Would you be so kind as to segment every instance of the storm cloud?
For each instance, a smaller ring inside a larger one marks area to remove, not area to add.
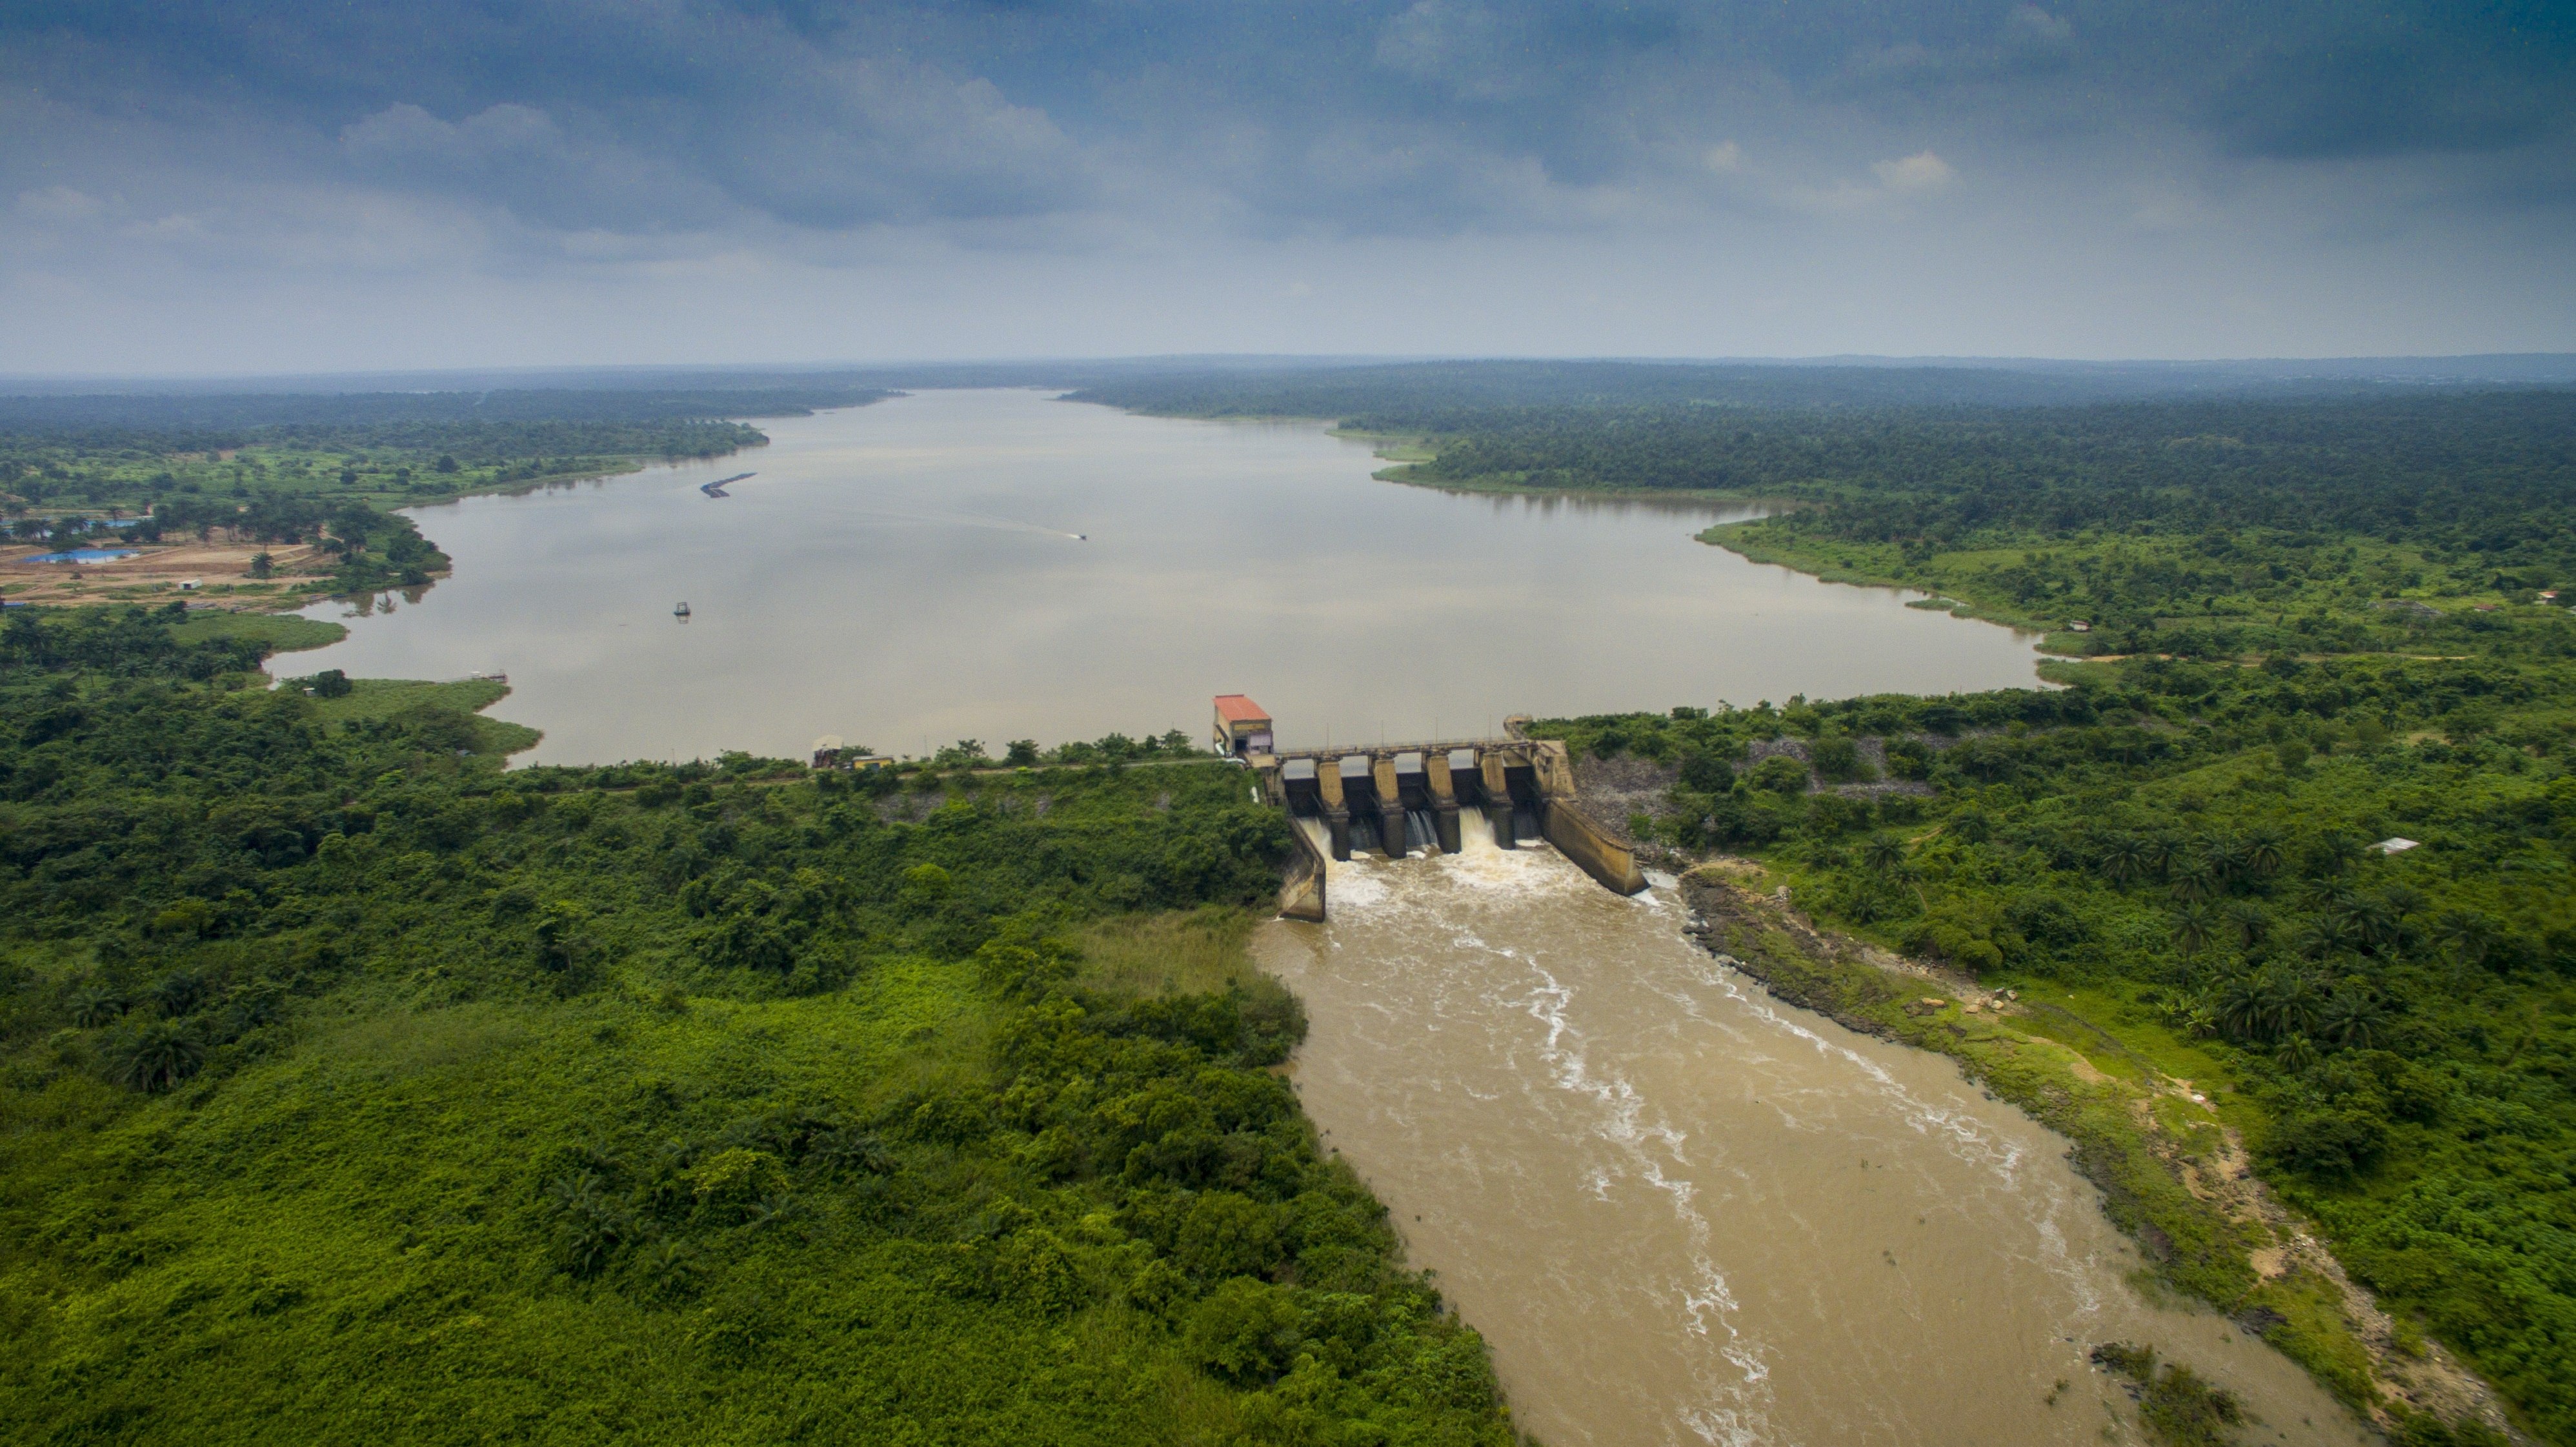
[[[1662,352],[2050,350],[2086,354],[2555,347],[2576,343],[2566,224],[2576,206],[2576,9],[2564,5],[1941,3],[1524,4],[1505,0],[1377,0],[1294,7],[1065,0],[923,5],[774,0],[420,0],[408,3],[0,4],[0,367],[148,366],[154,316],[173,367],[749,356],[1183,349]]]

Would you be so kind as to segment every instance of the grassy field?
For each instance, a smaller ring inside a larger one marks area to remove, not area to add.
[[[183,644],[212,639],[239,639],[251,641],[279,653],[316,649],[345,640],[348,631],[344,625],[292,615],[208,610],[194,613],[171,628],[173,639]]]

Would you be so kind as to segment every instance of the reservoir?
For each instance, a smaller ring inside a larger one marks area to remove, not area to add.
[[[1200,739],[1211,694],[1248,692],[1278,716],[1284,746],[1487,733],[1514,711],[1546,715],[1883,692],[1973,690],[2034,683],[2033,639],[1904,605],[1896,592],[1825,584],[1696,542],[1694,533],[1729,513],[1705,504],[1466,496],[1380,482],[1370,447],[1310,423],[1207,422],[1146,417],[1015,391],[932,391],[811,417],[762,420],[770,446],[603,481],[416,510],[423,532],[454,558],[454,575],[417,594],[309,609],[351,627],[345,643],[293,658],[297,670],[342,669],[352,676],[450,678],[502,670],[514,690],[492,713],[545,731],[528,763],[704,758],[728,749],[796,758],[822,733],[889,753],[922,753],[960,739],[1054,741],[1180,729]],[[715,499],[699,487],[750,470]]]

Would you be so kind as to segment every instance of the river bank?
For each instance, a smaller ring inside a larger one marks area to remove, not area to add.
[[[524,495],[630,475],[658,464],[723,458],[767,444],[765,433],[743,421],[516,421],[456,419],[433,423],[241,428],[212,447],[204,428],[141,432],[113,447],[84,436],[37,436],[0,473],[0,503],[14,520],[0,536],[0,586],[12,600],[68,607],[182,597],[200,609],[284,612],[327,598],[424,587],[450,574],[449,560],[403,514],[480,497]],[[114,545],[120,556],[70,564],[46,562],[69,541]],[[889,394],[869,392],[843,405],[864,406]]]
[[[2422,1413],[2451,1423],[2468,1417],[2509,1435],[2510,1423],[2493,1390],[2445,1350],[2394,1322],[2349,1276],[2303,1220],[2252,1174],[2242,1126],[2230,1120],[2230,1085],[2171,1076],[2139,1049],[2079,1013],[2015,990],[1991,991],[1966,977],[1818,928],[1788,901],[1789,889],[1752,861],[1720,858],[1680,877],[1695,916],[1689,935],[1719,961],[1752,977],[1783,1001],[1827,1015],[1848,1028],[1954,1058],[1969,1078],[2074,1142],[2069,1157],[2103,1192],[2105,1211],[2147,1252],[2154,1284],[2208,1303],[2304,1365],[2336,1395],[2387,1431]]]

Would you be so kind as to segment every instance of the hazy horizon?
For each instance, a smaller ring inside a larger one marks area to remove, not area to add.
[[[1547,4],[1494,0],[1365,0],[1312,13],[1140,1],[842,7],[816,0],[540,0],[516,6],[101,2],[0,8],[0,368],[19,375],[241,375],[646,363],[708,365],[1225,354],[1572,357],[2412,357],[2576,350],[2576,11],[2537,4],[2229,7],[2089,3]]]
[[[2533,382],[2554,386],[2576,381],[2576,350],[2401,355],[2355,354],[2307,356],[2077,357],[1838,354],[1801,356],[1275,353],[1123,354],[862,359],[856,358],[771,359],[739,362],[613,362],[295,371],[0,371],[0,392],[27,386],[64,394],[86,385],[215,387],[256,384],[255,391],[285,391],[303,385],[366,383],[392,390],[429,390],[443,384],[470,391],[508,383],[637,385],[691,378],[780,378],[917,373],[925,379],[903,385],[933,388],[932,374],[981,368],[1112,368],[1151,372],[1292,370],[1444,363],[1602,363],[1646,367],[1915,368],[2016,371],[2232,371],[2255,375],[2293,375],[2292,368],[2324,368],[2332,375],[2368,376],[2366,368],[2471,364],[2460,375],[2471,380]],[[957,380],[951,386],[1054,385]]]

